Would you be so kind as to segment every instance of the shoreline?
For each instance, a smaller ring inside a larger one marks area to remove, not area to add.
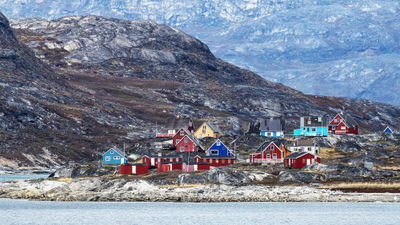
[[[306,186],[291,186],[287,185],[281,186],[253,185],[255,184],[241,185],[211,184],[199,184],[179,186],[175,185],[155,185],[143,180],[135,180],[127,181],[123,178],[109,179],[94,177],[89,178],[61,179],[27,180],[23,180],[0,183],[0,198],[19,199],[24,199],[42,201],[65,201],[132,202],[229,202],[400,202],[400,193],[361,193],[337,191]]]

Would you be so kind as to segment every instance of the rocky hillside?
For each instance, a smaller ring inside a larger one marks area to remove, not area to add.
[[[277,81],[308,94],[328,95],[358,98],[364,98],[396,105],[400,105],[400,96],[396,88],[400,84],[399,73],[400,43],[398,37],[400,33],[399,16],[400,3],[396,0],[327,0],[321,1],[299,0],[180,0],[148,0],[132,1],[110,0],[71,0],[67,1],[57,0],[15,0],[11,5],[7,0],[0,1],[0,10],[4,11],[10,18],[24,18],[37,17],[52,19],[64,16],[92,14],[118,18],[151,20],[181,29],[205,42],[216,56],[257,73],[269,80]]]
[[[2,44],[1,71],[1,149],[2,162],[12,158],[22,165],[45,165],[64,164],[70,161],[84,161],[98,159],[98,154],[109,146],[127,143],[131,152],[135,152],[138,140],[153,136],[155,131],[177,114],[192,117],[196,120],[217,120],[228,134],[241,134],[243,123],[261,116],[285,116],[288,120],[288,128],[294,128],[300,115],[333,115],[342,110],[349,112],[360,124],[364,132],[382,129],[388,124],[395,128],[400,128],[400,108],[371,101],[307,95],[277,83],[269,82],[249,71],[241,69],[216,58],[202,42],[178,30],[154,22],[122,20],[93,16],[66,17],[50,21],[39,19],[24,19],[12,20],[13,32],[2,15],[1,38],[10,42]]]

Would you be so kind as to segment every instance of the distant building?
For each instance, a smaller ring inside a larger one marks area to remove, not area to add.
[[[176,146],[176,151],[179,152],[204,152],[205,149],[195,137],[191,135],[185,135],[179,142]]]
[[[260,134],[261,136],[272,137],[284,137],[284,121],[280,119],[277,119],[271,118],[269,119],[260,119]]]
[[[193,133],[195,128],[194,129],[194,125],[192,119],[188,118],[177,118],[170,120],[164,129],[160,129],[162,130],[156,132],[156,137],[160,138],[163,137],[169,137],[171,138],[175,136],[179,129],[184,128],[188,130],[189,132]]]
[[[386,133],[393,134],[393,130],[388,126],[384,129],[384,133]]]
[[[220,167],[229,165],[234,164],[235,160],[235,157],[233,156],[227,155],[229,156],[209,156],[201,155],[197,155],[194,157],[195,163],[207,163],[211,166],[216,167]]]
[[[358,134],[359,130],[357,122],[350,116],[348,115],[344,115],[342,112],[341,114],[337,114],[330,122],[328,128],[328,132],[335,134]]]
[[[194,133],[195,137],[198,139],[207,138],[205,137],[219,138],[223,135],[222,131],[216,126],[208,122],[204,122]]]
[[[305,152],[310,153],[314,155],[316,155],[320,153],[320,147],[315,144],[313,140],[314,139],[308,138],[310,139],[303,139],[297,140],[291,145],[287,146],[287,148],[291,153],[298,152]]]
[[[256,152],[249,155],[250,159],[250,163],[260,163],[264,164],[269,163],[282,163],[283,161],[284,155],[284,151],[280,147],[284,145],[283,144],[278,142],[264,142],[256,151]]]
[[[321,159],[318,157],[312,154],[305,152],[295,152],[284,158],[284,164],[285,168],[302,168],[308,165],[310,165],[314,163],[315,162],[320,163]]]
[[[125,153],[122,152],[116,148],[111,148],[103,154],[103,165],[117,165],[126,164],[127,161]]]
[[[173,139],[172,143],[173,147],[177,147],[176,146],[184,136],[188,135],[192,135],[192,133],[188,130],[186,128],[182,128],[180,129],[179,129],[173,137],[172,139]]]
[[[136,175],[146,174],[148,173],[149,165],[147,164],[123,164],[125,165],[121,165],[119,171],[120,174],[126,174],[131,175],[129,174]]]
[[[300,120],[300,128],[296,130],[294,130],[294,135],[297,136],[327,136],[328,134],[328,129],[327,122],[325,117],[315,117],[310,116],[306,117],[301,117]]]

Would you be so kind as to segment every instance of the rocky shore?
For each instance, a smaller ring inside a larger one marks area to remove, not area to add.
[[[67,178],[36,180],[24,180],[10,182],[0,183],[0,198],[25,199],[51,201],[148,201],[155,202],[160,201],[183,202],[373,202],[377,201],[384,202],[400,202],[400,193],[347,193],[325,189],[322,189],[312,185],[302,186],[280,186],[258,185],[253,184],[245,185],[211,184],[161,185],[157,185],[145,180],[137,179],[130,180],[123,177],[89,177],[85,178]]]

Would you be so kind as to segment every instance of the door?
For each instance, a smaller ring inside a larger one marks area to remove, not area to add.
[[[151,166],[154,166],[155,165],[155,161],[154,163],[155,159],[153,158],[151,158]]]
[[[307,159],[307,165],[310,165],[311,163],[311,159]]]
[[[132,166],[132,174],[136,174],[136,166]]]
[[[196,163],[194,166],[194,171],[197,171],[198,169],[198,165]]]

